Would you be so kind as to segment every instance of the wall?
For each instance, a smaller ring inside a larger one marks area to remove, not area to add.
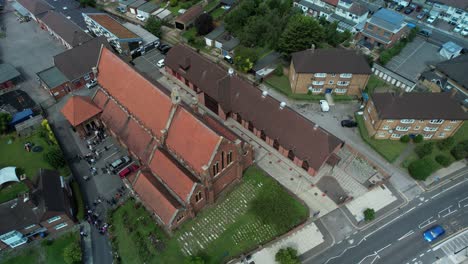
[[[57,100],[61,98],[67,94],[72,90],[71,88],[71,84],[68,82],[66,82],[54,88],[49,89],[45,84],[42,84],[43,88],[47,90],[48,90],[49,94]]]
[[[376,39],[371,36],[362,36],[361,38],[367,37],[369,42],[372,43],[377,43],[382,46],[386,48],[390,47],[396,43],[406,32],[405,26],[397,32],[396,33],[390,32],[375,25],[371,25],[367,23],[366,22],[364,30],[370,32],[373,34],[377,35],[389,40],[390,42],[389,44],[381,42],[380,40]],[[372,27],[373,26],[372,30],[368,27]],[[387,34],[387,36],[384,35]]]

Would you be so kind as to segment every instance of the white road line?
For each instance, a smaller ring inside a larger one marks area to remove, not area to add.
[[[425,252],[428,253],[432,250],[430,249],[429,249]]]
[[[420,206],[424,203],[419,203],[418,206]]]
[[[418,256],[420,257],[424,256],[424,253],[423,253]]]
[[[417,258],[415,258],[412,260],[413,262],[417,260]]]
[[[374,260],[380,259],[380,256],[376,255],[376,256],[371,262],[371,264],[372,264],[376,261]]]
[[[415,232],[412,230],[410,231],[398,239],[398,241],[400,241],[409,236],[413,234]]]
[[[434,198],[440,195],[442,193],[440,192],[436,194],[431,197],[432,198]]]
[[[452,207],[454,206],[452,205],[450,205],[450,206],[438,212],[438,216],[441,217],[445,217],[457,211],[456,209],[452,211],[451,208]],[[443,212],[447,211],[449,212],[442,214]]]
[[[466,200],[468,200],[468,197],[466,197],[458,201],[459,208],[461,208],[461,203]],[[462,207],[467,207],[468,205],[468,201],[467,204],[466,204]]]
[[[427,226],[435,222],[436,222],[436,220],[432,220],[432,221],[430,220],[434,217],[431,217],[429,218],[418,225],[418,228],[422,229]]]
[[[415,207],[413,207],[409,209],[406,213],[408,213],[415,209]]]
[[[391,246],[391,244],[388,244],[388,245],[384,247],[379,250],[376,251],[376,255],[377,254],[387,248]]]
[[[114,155],[118,153],[118,151],[117,151],[113,153],[109,156],[103,159],[103,160],[107,160],[108,159]]]
[[[375,252],[374,254],[368,255],[361,260],[358,264],[361,264],[365,259],[369,257],[375,256],[377,257],[373,259],[379,258],[379,257]]]
[[[458,210],[453,210],[455,211],[452,211],[442,217],[445,217],[456,212]]]

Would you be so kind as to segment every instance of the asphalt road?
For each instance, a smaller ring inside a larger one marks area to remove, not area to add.
[[[442,257],[442,251],[432,251],[433,243],[428,243],[422,239],[422,233],[431,226],[438,224],[442,225],[447,232],[441,240],[468,226],[468,195],[466,191],[468,187],[468,173],[465,174],[449,185],[431,192],[427,192],[420,196],[372,227],[347,238],[316,257],[303,259],[305,263],[316,264],[320,263],[329,264],[354,263],[354,264],[379,263],[433,263],[437,257]]]
[[[455,35],[449,34],[436,28],[432,27],[425,23],[422,23],[421,21],[413,19],[407,16],[405,18],[406,23],[407,22],[412,23],[416,25],[421,29],[426,28],[431,29],[432,33],[430,37],[429,36],[429,41],[433,43],[438,45],[442,45],[447,42],[451,41],[466,48],[468,48],[468,39],[463,37],[459,34]]]

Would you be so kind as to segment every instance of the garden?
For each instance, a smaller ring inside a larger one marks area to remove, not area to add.
[[[245,173],[241,183],[213,206],[202,211],[196,218],[185,223],[170,236],[161,229],[142,206],[131,199],[125,204],[117,209],[111,216],[112,225],[110,230],[114,249],[120,255],[115,261],[142,263],[180,263],[189,258],[195,256],[202,260],[200,263],[222,263],[273,239],[305,221],[308,215],[308,209],[301,203],[289,195],[279,184],[257,167],[251,167]]]

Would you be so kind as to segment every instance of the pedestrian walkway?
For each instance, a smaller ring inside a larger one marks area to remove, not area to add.
[[[80,231],[84,232],[85,236],[82,235],[81,238],[83,253],[83,263],[88,264],[93,263],[92,245],[91,232],[91,228],[89,224],[90,223],[84,222],[80,225]]]
[[[456,177],[458,175],[462,175],[468,172],[468,162],[465,160],[460,160],[462,161],[455,162],[448,167],[447,168],[443,168],[435,172],[431,175],[423,182],[422,182],[425,186],[427,188],[436,185],[441,182],[447,179],[448,175],[452,178]],[[452,174],[456,174],[455,176]]]
[[[432,249],[435,251],[441,249],[447,256],[451,260],[455,263],[468,263],[468,230],[467,230],[455,236],[440,244]]]
[[[406,147],[400,155],[393,163],[396,166],[401,166],[401,164],[409,155],[413,153],[414,150],[416,145],[412,143],[408,143]]]
[[[397,200],[397,197],[393,195],[393,193],[384,185],[376,187],[375,188],[361,196],[353,200],[346,204],[346,208],[351,212],[357,222],[364,220],[363,212],[368,208],[374,209],[376,213],[377,212]]]

